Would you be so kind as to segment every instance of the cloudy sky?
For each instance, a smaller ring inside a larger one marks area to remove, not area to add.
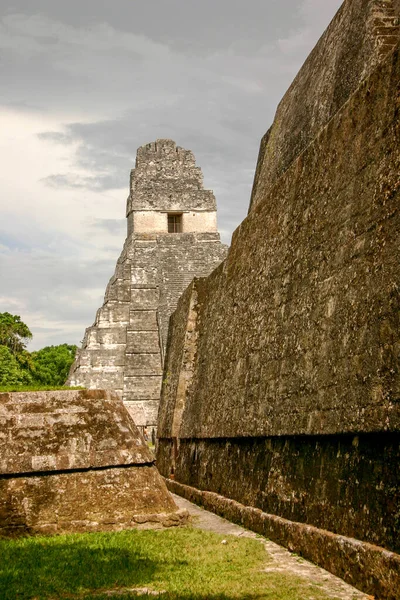
[[[198,165],[203,169],[206,187],[214,190],[218,201],[219,229],[226,244],[247,211],[260,138],[270,126],[277,104],[303,62],[342,2],[336,0],[67,0],[0,0],[0,312],[19,314],[35,334],[29,350],[52,344],[81,342],[85,328],[92,323],[125,238],[125,208],[129,177],[137,147],[159,138],[171,138],[184,147],[194,151]]]

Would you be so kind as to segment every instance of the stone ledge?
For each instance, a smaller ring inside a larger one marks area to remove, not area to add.
[[[295,522],[263,512],[259,509],[244,505],[213,492],[205,491],[165,478],[166,483],[169,490],[231,521],[239,524],[268,538],[324,568],[360,590],[374,596],[378,600],[399,600],[398,591],[400,587],[400,555],[371,544],[343,536],[302,523]]]

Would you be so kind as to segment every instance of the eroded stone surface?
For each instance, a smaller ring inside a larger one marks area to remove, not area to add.
[[[400,243],[399,176],[400,171],[398,97],[400,63],[398,48],[363,83],[343,108],[237,229],[226,261],[207,278],[198,280],[187,290],[172,318],[172,337],[165,368],[169,376],[163,391],[163,409],[160,416],[160,437],[169,437],[178,393],[181,365],[187,352],[189,334],[196,322],[197,339],[180,432],[182,438],[224,438],[287,435],[352,434],[383,431],[398,432],[400,427],[399,316]]]
[[[201,496],[214,493],[225,497],[226,516],[242,514],[235,503],[249,504],[248,522],[256,524],[262,510],[273,514],[261,519],[271,538],[307,555],[319,564],[382,598],[398,598],[400,561],[398,541],[400,493],[398,470],[400,435],[399,307],[400,255],[400,125],[399,114],[400,58],[393,2],[348,0],[306,63],[280,107],[269,137],[271,156],[260,156],[255,183],[258,195],[246,219],[235,232],[227,259],[207,278],[195,280],[184,293],[171,320],[159,420],[157,464],[165,477],[174,474],[177,485],[185,484]],[[368,29],[376,12],[392,29],[389,38],[381,44],[386,28]],[[304,106],[313,109],[295,123]],[[297,125],[301,126],[305,144],[299,143]],[[225,502],[209,496],[219,506]],[[338,102],[330,113],[334,97]],[[362,28],[353,36],[354,26]]]
[[[135,168],[131,173],[130,194],[127,203],[128,235],[114,274],[107,288],[103,306],[98,310],[94,325],[86,330],[82,348],[78,353],[67,383],[91,388],[114,389],[121,395],[136,424],[143,427],[156,425],[162,375],[162,367],[170,314],[175,309],[178,298],[193,278],[209,274],[226,255],[226,247],[221,244],[216,224],[216,202],[212,191],[204,189],[201,169],[195,166],[193,152],[177,147],[173,140],[157,140],[138,149]],[[168,216],[179,217],[181,232],[171,234],[168,230]]]
[[[154,458],[118,396],[106,391],[65,391],[9,393],[0,395],[0,535],[9,536],[38,533],[49,534],[71,531],[111,530],[148,525],[161,527],[177,525],[185,521],[185,514],[178,510],[154,464]]]
[[[114,394],[100,390],[0,393],[0,474],[9,474],[92,468],[97,467],[148,464],[153,463],[153,456],[146,446],[132,419],[127,418],[126,409]]]
[[[400,553],[398,508],[400,504],[399,475],[400,448],[398,435],[375,434],[352,436],[315,436],[263,438],[239,438],[203,440],[179,439],[179,446],[175,456],[173,441],[160,439],[157,466],[163,474],[173,470],[180,481],[205,490],[212,490],[250,506],[255,506],[270,514],[277,514],[289,520],[311,524],[322,529],[367,541]]]

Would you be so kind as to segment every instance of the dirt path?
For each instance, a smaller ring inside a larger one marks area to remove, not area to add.
[[[292,573],[318,585],[327,595],[339,600],[371,600],[372,597],[365,594],[354,588],[325,570],[288,551],[275,543],[260,537],[256,534],[203,509],[179,496],[172,494],[177,505],[181,508],[187,509],[192,517],[192,525],[197,528],[222,534],[255,538],[262,542],[273,562],[264,570],[285,573]]]

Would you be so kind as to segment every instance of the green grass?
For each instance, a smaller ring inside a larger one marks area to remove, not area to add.
[[[126,588],[145,588],[164,592],[158,597],[165,600],[223,600],[233,599],[262,600],[320,600],[328,598],[318,588],[299,578],[279,573],[265,573],[261,571],[268,561],[264,546],[254,539],[225,536],[189,528],[182,528],[158,531],[141,531],[133,530],[114,533],[102,533],[67,535],[50,537],[22,538],[18,540],[0,540],[0,596],[1,600],[54,599],[81,599],[138,598],[136,594]],[[110,591],[120,592],[118,595],[110,595]],[[140,598],[157,597],[146,594]],[[226,544],[220,543],[224,539],[228,540]]]
[[[37,384],[38,385],[20,386],[13,385],[9,386],[0,386],[0,392],[19,392],[40,391],[44,391],[67,390],[73,390],[86,389],[82,387],[55,386],[49,386]]]

